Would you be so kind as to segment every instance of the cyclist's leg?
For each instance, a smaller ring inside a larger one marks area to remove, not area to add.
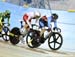
[[[25,39],[24,38],[28,32],[29,28],[28,24],[25,24],[23,28],[22,29],[22,33],[21,31],[22,36],[20,37],[21,43],[25,44]]]
[[[42,37],[42,36],[45,31],[44,26],[45,28],[45,23],[41,21],[39,23],[41,29],[40,33],[40,37]]]
[[[40,36],[41,37],[45,31],[45,29],[41,29]]]
[[[21,33],[25,36],[28,32],[30,28],[29,28],[28,24],[25,24],[23,28],[23,33]]]

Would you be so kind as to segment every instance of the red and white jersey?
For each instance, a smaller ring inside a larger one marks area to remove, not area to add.
[[[34,12],[28,12],[30,13],[25,13],[23,17],[24,22],[28,24],[31,29],[31,27],[30,20],[31,22],[31,20],[34,16]]]
[[[28,12],[30,13],[25,13],[23,17],[23,19],[26,23],[27,19],[29,22],[31,18],[32,19],[34,16],[34,12]]]

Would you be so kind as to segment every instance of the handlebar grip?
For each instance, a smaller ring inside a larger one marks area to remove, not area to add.
[[[61,32],[61,29],[60,28],[56,28],[55,30],[54,28],[54,31]]]
[[[58,30],[56,31],[61,32],[61,29],[59,28],[56,29]]]

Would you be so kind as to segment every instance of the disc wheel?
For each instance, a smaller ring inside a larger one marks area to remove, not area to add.
[[[63,40],[63,39],[60,33],[56,32],[52,32],[49,36],[48,43],[49,47],[53,50],[57,50],[62,46]]]
[[[33,36],[37,34],[31,31],[29,32],[28,33],[26,37],[26,42],[28,46],[28,47],[32,48],[36,48],[40,46],[40,42],[39,44],[36,40],[36,38],[37,37]]]
[[[18,44],[20,40],[19,40],[20,35],[21,35],[19,28],[16,27],[11,30],[10,33],[12,33],[14,36],[10,35],[10,38],[9,38],[11,43],[14,45]],[[15,36],[15,35],[17,35]],[[17,36],[17,37],[16,37]]]

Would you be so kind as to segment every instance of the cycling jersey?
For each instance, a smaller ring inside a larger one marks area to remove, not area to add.
[[[34,17],[34,13],[32,12],[24,14],[23,19],[25,23],[29,25],[30,28],[32,28],[32,27],[30,23],[32,18]]]
[[[47,21],[45,21],[41,18],[39,21],[40,28],[46,27],[51,28],[51,24],[50,26],[51,22],[54,22],[54,27],[57,27],[57,21],[52,19],[51,15],[50,17],[47,18]]]

